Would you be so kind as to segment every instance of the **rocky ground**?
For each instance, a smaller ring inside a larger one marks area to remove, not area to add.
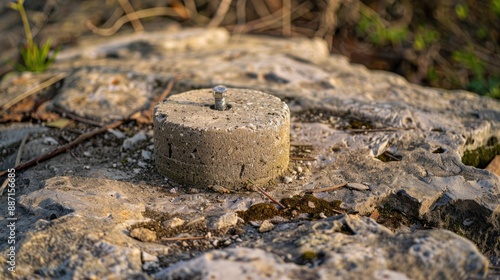
[[[15,217],[15,274],[8,271],[9,245],[6,239],[0,243],[0,271],[6,277],[17,279],[230,279],[238,277],[260,279],[498,279],[500,260],[500,180],[494,173],[463,164],[463,155],[472,158],[497,148],[500,135],[500,103],[471,93],[416,86],[393,74],[373,71],[351,64],[343,57],[329,55],[325,42],[319,40],[240,36],[232,37],[223,29],[169,29],[164,31],[124,35],[105,40],[82,39],[78,45],[61,52],[55,64],[44,74],[7,75],[1,83],[2,106],[21,92],[56,75],[65,77],[38,95],[49,95],[37,112],[49,121],[38,124],[9,122],[0,127],[1,171],[14,166],[20,143],[25,139],[21,161],[25,161],[73,140],[103,124],[127,117],[130,113],[150,106],[172,80],[176,79],[171,94],[223,84],[229,87],[258,89],[281,98],[291,109],[291,164],[285,175],[260,187],[286,207],[279,207],[257,191],[250,181],[246,189],[234,191],[221,186],[183,186],[156,173],[153,160],[153,129],[148,119],[129,122],[88,139],[68,151],[24,171],[16,172],[14,216],[9,216],[7,188],[0,200],[3,216],[0,221],[0,236],[8,236],[12,230],[7,227]],[[48,125],[55,111],[73,120],[66,126]],[[349,183],[336,189],[318,189]]]

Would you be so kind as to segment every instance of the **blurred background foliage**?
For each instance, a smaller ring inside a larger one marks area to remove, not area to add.
[[[106,36],[114,33],[147,30],[160,21],[173,21],[185,26],[223,26],[234,34],[261,34],[284,37],[302,36],[322,38],[326,40],[331,52],[344,55],[353,62],[363,64],[370,68],[390,71],[400,74],[413,83],[449,89],[465,89],[484,95],[500,99],[500,0],[423,0],[419,1],[405,0],[260,0],[175,0],[151,1],[129,0],[93,0],[100,4],[100,8],[87,18],[85,23],[87,32]],[[34,17],[42,13],[46,25],[58,11],[68,11],[69,7],[92,1],[51,0],[43,1],[26,1],[27,9]],[[78,38],[73,37],[69,40],[59,40],[59,45],[67,45]],[[37,28],[43,29],[44,20]]]

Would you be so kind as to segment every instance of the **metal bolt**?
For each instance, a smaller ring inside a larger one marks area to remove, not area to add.
[[[227,89],[226,87],[222,85],[218,85],[213,88],[213,95],[215,100],[215,104],[214,108],[217,110],[223,111],[226,110],[226,105],[225,98],[227,95]]]

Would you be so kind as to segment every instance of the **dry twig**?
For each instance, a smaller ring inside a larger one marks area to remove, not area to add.
[[[329,187],[321,188],[317,189],[307,190],[304,192],[308,193],[312,193],[325,192],[334,190],[339,189],[348,185],[348,183],[343,183],[341,184]]]
[[[80,122],[95,126],[101,126],[105,124],[99,122],[81,117],[66,111],[65,110],[55,106],[52,106],[51,110],[52,110],[60,114],[64,117],[68,117],[69,118],[77,121]]]
[[[217,9],[216,13],[212,19],[208,24],[208,27],[215,27],[219,26],[221,22],[222,22],[228,11],[232,0],[221,0],[221,1],[218,8]]]
[[[292,156],[291,155],[290,160],[295,161],[316,161],[316,158],[312,157],[304,157]]]
[[[20,165],[19,164],[21,160],[22,154],[23,153],[25,144],[29,136],[29,131],[23,138],[19,147],[14,166]],[[2,196],[5,189],[9,181],[9,178],[6,178],[6,179],[3,183],[0,188],[0,196]]]
[[[42,90],[59,81],[67,76],[67,73],[59,73],[51,78],[37,85],[22,93],[18,95],[13,99],[3,105],[1,109],[3,110],[7,110],[8,109],[25,98]]]
[[[125,12],[135,31],[138,32],[145,30],[142,24],[136,14],[134,9],[128,0],[119,0],[119,3],[122,8]]]
[[[271,201],[284,209],[286,209],[286,207],[267,193],[261,188],[257,186],[255,186],[255,187],[259,193],[260,193],[270,199]]]
[[[138,19],[150,17],[161,16],[181,16],[175,9],[167,7],[158,7],[154,8],[140,10],[135,12],[121,17],[116,21],[112,27],[106,29],[97,27],[89,20],[86,21],[86,25],[92,32],[102,36],[110,36],[114,34],[126,23],[130,21],[130,16],[134,16]]]
[[[193,240],[197,240],[206,239],[206,237],[204,236],[195,236],[191,237],[179,237],[169,238],[165,237],[159,239],[162,241],[180,241]]]

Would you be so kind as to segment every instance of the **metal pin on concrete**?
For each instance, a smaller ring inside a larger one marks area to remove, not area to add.
[[[215,101],[214,109],[217,110],[222,111],[226,110],[227,106],[226,105],[225,98],[227,95],[227,89],[226,87],[222,85],[218,85],[213,88],[213,94]]]

